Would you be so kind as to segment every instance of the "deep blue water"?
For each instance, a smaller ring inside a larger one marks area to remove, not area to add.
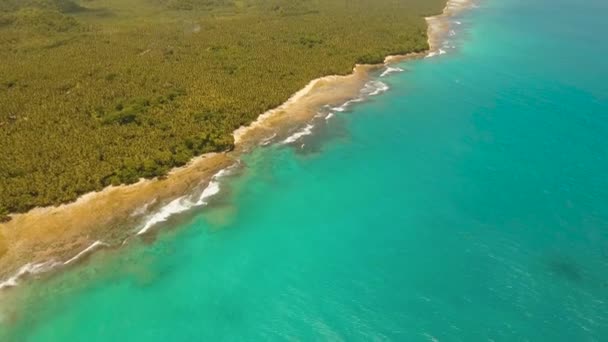
[[[459,16],[448,54],[400,64],[405,71],[379,79],[392,89],[331,118],[295,144],[260,148],[244,158],[244,167],[222,181],[223,192],[208,206],[169,221],[155,241],[97,255],[84,266],[23,287],[25,311],[12,318],[7,312],[0,327],[7,341],[254,341],[258,340],[535,341],[608,341],[608,42],[608,2],[601,0],[483,0],[478,7]]]

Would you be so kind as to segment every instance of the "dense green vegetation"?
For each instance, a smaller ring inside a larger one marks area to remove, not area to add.
[[[132,183],[143,177],[158,176],[202,153],[229,149],[233,146],[232,130],[252,121],[261,113],[280,104],[311,80],[323,75],[350,73],[354,63],[380,63],[385,55],[419,51],[427,49],[425,16],[438,13],[446,0],[79,0],[0,0],[0,216],[8,212],[24,212],[35,206],[46,206],[71,201],[81,194],[113,184]]]

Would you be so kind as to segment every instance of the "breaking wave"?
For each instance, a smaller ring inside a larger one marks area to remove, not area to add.
[[[95,242],[85,249],[72,258],[62,264],[65,265],[69,265],[79,260],[83,257],[102,247],[109,247],[109,245],[108,244],[101,241],[95,241]]]
[[[13,287],[17,286],[20,280],[25,277],[38,274],[47,272],[56,267],[64,264],[53,260],[41,263],[29,263],[23,266],[18,270],[16,274],[1,283],[0,284],[0,290],[7,288]]]
[[[398,67],[394,67],[388,66],[382,73],[380,76],[381,77],[385,77],[393,73],[403,72],[404,70]]]
[[[154,214],[147,220],[142,229],[138,231],[137,235],[141,235],[147,232],[155,225],[166,220],[171,216],[182,212],[196,206],[207,205],[209,198],[220,192],[220,184],[219,179],[230,173],[232,167],[221,170],[213,176],[207,186],[196,200],[192,200],[191,196],[185,196],[178,198],[161,208],[161,210]],[[54,259],[39,263],[28,263],[21,267],[14,275],[0,283],[0,290],[17,286],[21,280],[25,278],[49,272],[58,268],[69,266],[75,263],[98,249],[110,247],[110,245],[102,241],[95,241],[89,246],[68,260],[63,262]],[[143,215],[145,210],[156,201],[155,200],[138,209],[132,216]]]
[[[307,124],[303,129],[296,132],[281,142],[281,144],[289,144],[293,143],[297,141],[301,138],[308,135],[312,134],[312,130],[314,126],[310,124]]]
[[[185,196],[176,199],[172,201],[151,217],[145,224],[143,228],[138,231],[137,235],[141,235],[146,233],[151,228],[155,225],[162,222],[166,221],[170,216],[183,212],[193,207],[196,204],[192,202]]]
[[[431,58],[437,56],[442,55],[447,53],[447,51],[443,49],[439,49],[436,51],[429,52],[425,58]]]
[[[153,226],[166,221],[172,216],[186,211],[194,207],[208,204],[208,199],[220,192],[220,186],[219,179],[225,176],[230,172],[230,168],[226,168],[221,170],[213,176],[206,187],[197,199],[193,199],[191,195],[183,196],[173,200],[163,207],[149,218],[143,226],[137,233],[137,235],[142,235],[148,232]]]
[[[348,101],[343,104],[339,106],[335,107],[332,107],[331,110],[335,112],[345,112],[350,104],[351,104],[351,101]]]
[[[366,96],[375,96],[385,92],[389,90],[390,88],[388,85],[380,81],[374,80],[367,82],[361,91],[361,95]]]
[[[2,282],[0,282],[0,290],[1,290],[17,286],[22,279],[32,276],[49,272],[57,268],[71,265],[96,250],[103,247],[109,247],[109,245],[101,241],[96,241],[88,247],[80,252],[75,256],[65,262],[61,262],[56,260],[51,260],[39,263],[29,263],[21,267],[14,275]]]
[[[274,138],[277,136],[277,133],[273,133],[273,135],[262,140],[259,144],[259,146],[266,146],[272,143]]]

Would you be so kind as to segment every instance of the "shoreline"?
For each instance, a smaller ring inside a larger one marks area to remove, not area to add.
[[[371,80],[371,72],[398,62],[443,54],[441,42],[450,28],[450,18],[471,5],[472,0],[448,0],[442,13],[426,19],[429,50],[425,52],[386,57],[383,64],[373,65],[356,65],[351,74],[343,76],[331,75],[315,79],[281,105],[262,114],[253,122],[234,131],[235,149],[229,152],[211,153],[194,158],[185,166],[174,169],[163,179],[142,180],[132,185],[112,186],[97,192],[84,195],[74,202],[56,207],[35,208],[26,213],[11,215],[12,220],[7,223],[0,224],[0,291],[14,287],[26,278],[71,266],[98,250],[106,248],[118,248],[130,238],[153,233],[156,224],[163,222],[171,216],[197,206],[206,205],[206,199],[220,191],[216,178],[220,172],[238,164],[239,157],[259,145],[265,145],[273,142],[292,143],[302,136],[310,133],[310,128],[306,127],[303,132],[293,131],[308,123],[323,106],[341,106],[336,109],[361,100],[361,93]],[[388,89],[378,88],[365,96],[376,95]]]

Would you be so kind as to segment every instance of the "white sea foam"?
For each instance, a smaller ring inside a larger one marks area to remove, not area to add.
[[[137,235],[142,235],[149,231],[153,226],[166,221],[172,216],[186,211],[196,206],[207,205],[210,198],[220,192],[220,186],[219,179],[230,173],[231,168],[227,168],[221,170],[212,177],[208,185],[202,192],[200,196],[196,201],[192,200],[191,196],[182,196],[170,202],[149,218],[141,229],[137,233]]]
[[[261,115],[252,123],[248,126],[242,126],[233,132],[234,140],[237,145],[246,132],[254,128],[275,115],[275,114],[285,110],[298,101],[312,92],[316,85],[320,82],[327,81],[327,80],[334,81],[343,77],[334,75],[332,76],[328,76],[316,79],[309,82],[307,86],[291,96],[286,102],[279,106],[266,112]]]
[[[326,120],[331,118],[335,115],[335,111],[341,113],[347,111],[350,106],[355,103],[363,102],[367,97],[378,95],[390,89],[388,85],[380,81],[376,80],[371,80],[373,81],[368,81],[360,91],[360,96],[353,99],[347,101],[339,106],[334,107],[326,106],[332,111],[326,116]],[[296,140],[300,138],[301,136],[310,134],[312,132],[309,132],[311,127],[306,127],[303,131],[297,132],[289,138],[285,140],[288,140],[295,136]],[[404,70],[396,67],[388,67],[381,75],[381,77],[396,72],[401,72]]]
[[[82,258],[84,256],[94,251],[99,248],[104,247],[109,247],[109,245],[108,244],[101,241],[95,241],[95,242],[85,249],[72,258],[62,264],[66,266],[75,262]]]
[[[361,94],[365,96],[374,96],[382,93],[385,92],[391,88],[386,84],[380,81],[374,80],[367,82],[364,87],[361,91]]]
[[[77,261],[83,257],[102,247],[109,247],[108,244],[101,241],[96,241],[89,246],[70,259],[64,262],[57,261],[54,259],[44,262],[38,263],[28,263],[23,266],[12,276],[6,280],[0,283],[0,290],[17,286],[22,279],[26,277],[49,272],[57,268],[70,265]]]
[[[350,104],[351,102],[352,101],[348,101],[343,104],[337,107],[332,107],[331,110],[337,112],[345,112]]]
[[[404,70],[398,67],[394,67],[388,66],[382,73],[380,76],[380,77],[384,77],[389,75],[393,73],[401,72],[405,71]]]
[[[272,143],[272,140],[278,135],[275,133],[273,133],[273,135],[269,137],[262,140],[259,145],[262,146],[266,146]]]
[[[310,124],[308,124],[301,130],[296,132],[282,141],[282,144],[289,144],[293,143],[297,141],[301,138],[308,135],[312,134],[312,129],[315,127]]]
[[[162,208],[148,219],[143,228],[138,231],[137,235],[141,235],[146,233],[150,228],[159,223],[164,222],[171,216],[185,211],[191,208],[194,204],[185,196],[176,199],[172,201],[168,204]]]
[[[436,51],[433,51],[427,54],[428,55],[424,58],[430,58],[441,55],[445,54],[448,52],[445,50],[440,48]]]
[[[229,167],[221,170],[216,173],[216,174],[212,176],[207,186],[202,192],[200,196],[194,205],[196,206],[207,205],[209,199],[219,193],[221,189],[220,186],[220,179],[230,174],[234,168],[237,164]]]
[[[219,181],[215,180],[211,180],[208,185],[203,191],[199,199],[196,203],[197,207],[199,205],[207,205],[208,203],[208,199],[220,192],[220,185]]]
[[[345,112],[351,104],[361,102],[365,101],[364,100],[364,96],[359,96],[359,97],[349,100],[345,102],[341,105],[336,107],[330,107],[328,106],[329,109],[335,112]],[[363,95],[364,90],[363,89],[359,92]],[[365,85],[364,88],[365,90]]]
[[[47,272],[55,267],[63,265],[63,263],[51,260],[46,262],[40,263],[29,263],[21,267],[17,272],[17,273],[8,279],[0,283],[0,290],[7,288],[13,287],[17,286],[20,280],[24,277],[31,275],[41,274],[42,273]]]

